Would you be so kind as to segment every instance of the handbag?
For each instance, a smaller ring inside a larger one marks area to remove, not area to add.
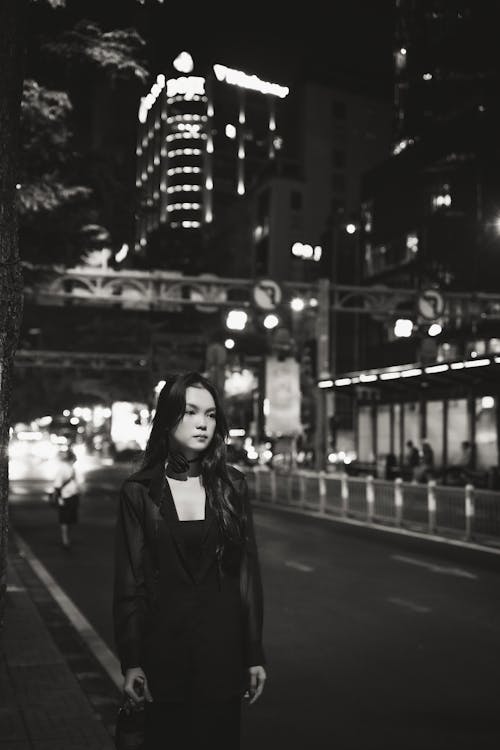
[[[60,492],[60,488],[55,488],[50,492],[48,493],[48,497],[49,505],[54,508],[57,508],[59,504]]]
[[[115,727],[115,746],[117,750],[144,750],[145,746],[145,713],[144,706],[138,707],[131,706],[128,701],[120,706],[118,710]]]
[[[58,487],[54,487],[50,493],[48,493],[49,505],[57,509],[60,506],[64,506],[64,500],[62,497],[62,491],[63,487],[67,485],[74,477],[74,470],[70,477],[66,480]]]

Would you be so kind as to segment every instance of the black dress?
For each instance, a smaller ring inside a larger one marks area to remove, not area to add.
[[[233,467],[229,467],[233,488],[232,503],[246,519],[246,540],[243,546],[227,544],[221,557],[216,553],[221,537],[214,506],[214,498],[207,494],[204,520],[197,522],[180,521],[162,464],[140,470],[122,485],[117,519],[114,600],[113,608],[116,643],[123,673],[131,667],[143,667],[154,701],[223,701],[235,697],[241,698],[248,686],[250,666],[266,664],[262,643],[263,601],[261,577],[250,502],[245,477]]]
[[[200,520],[191,520],[181,521],[181,528],[183,535],[185,548],[187,553],[189,566],[192,572],[196,571],[198,566],[201,553],[201,547],[204,531],[205,519]]]
[[[146,735],[145,750],[163,750],[168,735],[168,744],[188,750],[197,750],[204,745],[216,747],[220,750],[237,750],[240,745],[241,699],[239,695],[220,701],[200,701],[192,703],[181,700],[146,704]],[[200,520],[188,520],[179,522],[188,564],[193,574],[197,571],[200,560],[205,529],[205,519]],[[199,608],[192,613],[192,619],[185,633],[188,639],[194,638],[208,625],[205,621],[206,607],[199,603]]]

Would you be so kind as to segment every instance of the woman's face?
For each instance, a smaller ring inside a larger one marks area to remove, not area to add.
[[[216,410],[214,398],[207,389],[191,386],[186,389],[186,406],[184,416],[173,431],[172,436],[178,447],[188,459],[194,458],[208,447],[214,435],[216,424]]]

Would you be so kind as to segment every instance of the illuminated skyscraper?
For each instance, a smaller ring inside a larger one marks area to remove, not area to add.
[[[139,115],[136,185],[139,197],[135,249],[139,254],[147,245],[150,234],[163,226],[169,231],[202,233],[218,220],[228,206],[245,194],[248,188],[279,150],[282,142],[278,129],[278,103],[289,94],[288,88],[218,64],[203,75],[195,75],[193,59],[189,53],[183,52],[174,60],[172,77],[159,74],[148,95],[140,100]]]

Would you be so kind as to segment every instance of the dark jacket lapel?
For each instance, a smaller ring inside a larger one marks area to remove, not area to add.
[[[205,505],[205,519],[201,553],[198,567],[195,572],[190,569],[182,532],[180,526],[182,522],[179,520],[170,487],[164,473],[164,466],[160,463],[155,466],[141,470],[130,476],[128,481],[137,481],[148,487],[148,492],[153,502],[158,508],[173,539],[184,568],[192,580],[197,583],[201,582],[214,560],[215,548],[217,541],[217,532],[216,515],[207,498]]]

